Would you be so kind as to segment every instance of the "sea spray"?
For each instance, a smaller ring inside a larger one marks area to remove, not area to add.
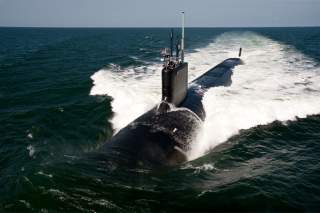
[[[315,83],[320,81],[319,70],[312,60],[292,47],[273,40],[255,33],[247,32],[229,32],[221,35],[206,46],[186,55],[186,60],[190,63],[189,79],[192,80],[223,60],[237,55],[237,49],[241,46],[243,50],[243,60],[245,64],[235,68],[231,87],[223,87],[211,88],[205,95],[203,101],[207,116],[199,135],[192,145],[192,149],[189,155],[190,159],[197,158],[238,132],[242,129],[247,129],[262,124],[266,124],[277,120],[282,121],[291,120],[297,117],[304,117],[311,114],[316,114],[320,112],[320,101],[319,97],[320,87]],[[96,95],[109,94],[113,99],[112,106],[115,114],[111,120],[113,127],[117,131],[157,104],[161,97],[161,62],[140,66],[114,70],[112,66],[98,71],[91,77],[94,85],[91,90],[90,95]]]

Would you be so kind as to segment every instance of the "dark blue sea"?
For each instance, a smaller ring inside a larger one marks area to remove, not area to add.
[[[154,168],[129,168],[105,163],[107,159],[85,157],[95,152],[118,131],[140,115],[158,103],[161,98],[161,63],[160,49],[169,46],[169,29],[163,28],[69,28],[0,28],[0,212],[240,212],[320,212],[320,28],[186,28],[186,60],[189,64],[189,80],[193,79],[227,58],[237,56],[239,48],[243,49],[242,58],[244,64],[234,68],[231,86],[210,88],[204,95],[203,103],[207,116],[188,154],[189,161],[177,166]]]

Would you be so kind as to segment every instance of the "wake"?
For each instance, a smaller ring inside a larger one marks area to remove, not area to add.
[[[316,84],[320,79],[320,70],[314,61],[296,50],[292,47],[251,32],[235,33],[229,32],[221,35],[205,47],[198,49],[193,53],[186,54],[186,59],[189,64],[189,80],[191,81],[225,59],[236,56],[238,47],[244,48],[242,60],[246,63],[235,68],[232,78],[233,84],[229,87],[220,87],[212,88],[205,94],[203,102],[207,116],[199,135],[192,145],[189,158],[194,159],[203,155],[208,151],[237,133],[242,129],[247,129],[262,124],[267,124],[276,120],[283,121],[293,120],[297,118],[320,113],[320,86]],[[94,85],[91,90],[90,95],[102,95],[107,94],[114,99],[111,104],[115,114],[111,120],[113,127],[117,131],[148,110],[155,106],[161,98],[161,63],[155,63],[144,66],[122,69],[115,65],[110,65],[105,69],[100,70],[91,76]]]

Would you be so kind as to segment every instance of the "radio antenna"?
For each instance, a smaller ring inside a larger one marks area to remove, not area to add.
[[[173,55],[173,29],[171,29],[170,40],[170,57],[174,56]]]
[[[184,14],[186,13],[182,12],[182,29],[181,44],[181,61],[183,64],[184,60],[184,32],[185,18]]]

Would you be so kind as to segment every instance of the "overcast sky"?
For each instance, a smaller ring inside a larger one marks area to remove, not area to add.
[[[0,0],[0,26],[20,26],[29,27],[33,26],[42,27],[172,27],[180,25],[180,11],[186,11],[186,26],[193,27],[242,27],[265,26],[320,26],[320,0]]]

